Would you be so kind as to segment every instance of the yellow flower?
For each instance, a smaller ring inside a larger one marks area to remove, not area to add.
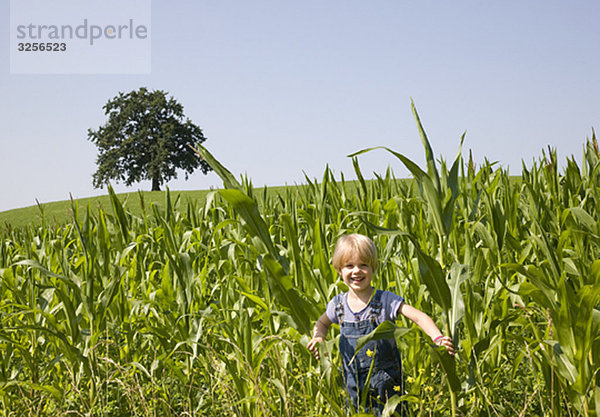
[[[408,378],[407,376],[407,381],[408,383],[412,383],[414,382],[414,378],[413,378],[409,376]]]
[[[425,389],[426,393],[427,391],[428,393],[433,391],[433,387],[429,386],[426,386]]]
[[[398,387],[397,385],[393,387],[393,390],[397,392],[400,392],[401,389],[399,385]]]
[[[366,352],[367,356],[369,357],[373,357],[374,352],[372,350],[368,349]]]

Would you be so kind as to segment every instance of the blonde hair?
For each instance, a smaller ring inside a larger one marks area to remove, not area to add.
[[[349,234],[339,238],[336,244],[332,260],[332,263],[335,269],[339,272],[350,257],[358,253],[360,260],[368,264],[373,270],[374,273],[377,269],[378,264],[377,259],[377,250],[375,245],[369,237],[359,234]]]

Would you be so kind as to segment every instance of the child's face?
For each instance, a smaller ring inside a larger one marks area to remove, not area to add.
[[[363,292],[370,291],[373,274],[373,270],[371,266],[362,260],[358,254],[354,254],[346,260],[339,272],[344,282],[349,288],[350,290],[357,294]]]

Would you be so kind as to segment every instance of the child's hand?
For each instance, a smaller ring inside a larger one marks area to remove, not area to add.
[[[316,358],[316,359],[320,359],[319,348],[318,350],[318,345],[323,342],[323,338],[319,336],[317,336],[310,340],[308,344],[307,345],[308,350],[309,350],[313,353]]]
[[[439,346],[444,346],[447,350],[450,355],[453,356],[455,355],[455,352],[451,337],[446,336],[442,336],[434,342]]]

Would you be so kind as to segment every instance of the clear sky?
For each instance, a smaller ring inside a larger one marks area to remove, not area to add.
[[[454,159],[462,133],[467,131],[463,152],[471,150],[475,161],[494,160],[515,175],[520,173],[522,161],[529,166],[549,146],[557,148],[561,161],[572,154],[580,162],[584,142],[600,124],[600,24],[600,1],[453,1],[363,0],[243,1],[209,0],[151,1],[151,70],[149,74],[45,75],[15,75],[10,73],[9,0],[2,0],[0,50],[3,67],[0,72],[0,211],[48,202],[104,194],[106,190],[91,187],[97,150],[87,139],[87,129],[96,129],[107,120],[101,107],[114,95],[143,87],[165,90],[183,105],[185,114],[205,132],[207,148],[236,175],[247,174],[256,186],[302,183],[305,175],[320,179],[326,166],[349,179],[355,178],[349,153],[371,146],[386,145],[421,164],[425,158],[409,105],[412,96],[437,158]],[[398,177],[408,175],[399,162],[382,150],[359,157],[365,177],[391,166]],[[217,175],[196,173],[184,182],[183,175],[167,184],[172,190],[201,189],[222,185]],[[150,190],[149,182],[126,187],[115,183],[117,192]]]

